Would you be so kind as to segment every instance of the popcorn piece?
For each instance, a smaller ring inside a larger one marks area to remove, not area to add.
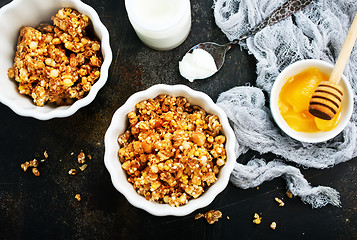
[[[29,162],[29,166],[32,167],[38,167],[39,163],[36,159],[33,159],[33,160]]]
[[[292,198],[293,196],[292,192],[289,190],[288,191],[287,189],[286,194],[289,198]]]
[[[222,213],[218,210],[211,210],[205,213],[206,214],[199,213],[195,216],[195,220],[197,220],[203,217],[206,219],[209,224],[213,224],[213,223],[218,221],[220,217],[221,219],[222,217]],[[228,215],[227,218],[228,219],[229,219]]]
[[[85,163],[85,155],[82,151],[78,156],[77,159],[78,159],[78,163],[82,164]]]
[[[76,194],[75,197],[79,203],[80,200],[81,202],[81,195],[80,194]]]
[[[256,212],[254,215],[253,223],[257,224],[257,225],[261,223],[262,216],[261,218]]]
[[[59,27],[62,31],[67,32],[73,37],[82,37],[85,33],[85,29],[88,25],[89,24],[89,20],[88,16],[84,15],[73,9],[69,8],[61,8],[56,15],[51,18],[52,19],[55,26]]]
[[[87,164],[84,164],[78,168],[82,171],[83,171],[87,168]]]
[[[277,225],[276,226],[276,222],[272,222],[270,226],[271,229],[275,230]]]
[[[74,169],[70,169],[68,172],[69,175],[76,175],[77,171]]]
[[[32,170],[33,174],[36,176],[40,176],[40,173],[37,168],[34,167]]]
[[[279,203],[279,206],[283,207],[285,204],[282,200],[276,197],[275,196],[275,201]]]
[[[206,213],[205,212],[205,217],[207,221],[209,224],[213,224],[215,222],[219,220],[219,218],[222,218],[222,213],[218,210],[214,211],[216,210],[211,210]]]
[[[197,220],[205,216],[203,215],[205,214],[199,213],[196,215],[195,216],[195,220]]]
[[[27,170],[30,165],[30,163],[28,162],[24,162],[26,163],[21,164],[21,169],[22,167],[23,171],[27,171]]]

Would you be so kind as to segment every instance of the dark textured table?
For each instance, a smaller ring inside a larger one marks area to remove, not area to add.
[[[176,49],[164,52],[154,51],[144,46],[137,37],[128,20],[123,1],[108,0],[104,1],[86,0],[97,12],[109,31],[114,60],[110,68],[108,81],[91,104],[81,109],[71,117],[44,121],[18,116],[5,105],[0,104],[0,158],[0,239],[171,239],[357,239],[357,196],[356,159],[325,170],[300,169],[313,186],[322,185],[331,186],[340,192],[342,207],[327,206],[320,209],[313,209],[298,198],[289,199],[285,194],[285,181],[280,178],[263,184],[257,189],[242,190],[229,183],[226,189],[208,206],[183,217],[156,217],[130,205],[123,195],[114,188],[103,162],[104,150],[103,138],[114,111],[122,105],[130,95],[158,83],[175,84],[183,84],[206,93],[215,101],[220,93],[238,85],[255,84],[255,58],[237,47],[229,51],[225,65],[221,71],[209,79],[191,83],[181,77],[178,70],[178,62],[189,48],[199,42],[211,40],[221,43],[228,41],[215,24],[212,9],[212,1],[191,0],[192,14],[192,30],[187,40]],[[39,168],[41,175],[37,178],[30,172],[24,172],[20,167],[21,163],[34,159],[42,159],[45,150],[49,155],[45,162],[41,162]],[[203,213],[213,209],[221,210],[224,217],[211,226],[203,219],[195,220],[194,216],[199,212]],[[88,168],[74,176],[68,174],[69,169],[78,167],[76,157],[81,151],[92,156],[88,162]],[[251,151],[237,160],[244,163],[259,154]],[[254,212],[261,214],[262,222],[259,226],[252,223]],[[283,198],[285,206],[280,208],[274,200],[275,197]],[[269,226],[273,220],[278,224],[276,230],[272,230]],[[74,197],[78,192],[82,199],[79,203]],[[7,4],[10,0],[0,0],[0,6]],[[274,157],[268,154],[263,156],[268,160]]]

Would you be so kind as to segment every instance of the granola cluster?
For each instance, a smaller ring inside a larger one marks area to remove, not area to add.
[[[41,24],[35,28],[29,27],[22,27],[18,39],[14,61],[14,65],[8,70],[8,76],[13,79],[18,83],[18,89],[20,93],[31,96],[35,104],[39,106],[43,106],[47,103],[54,103],[58,105],[68,105],[73,103],[77,99],[83,98],[91,88],[100,75],[100,68],[102,64],[102,58],[100,50],[100,42],[94,38],[90,38],[86,33],[86,28],[89,24],[90,20],[87,16],[73,9],[67,8],[63,8],[58,11],[56,15],[52,17],[53,25],[49,24]]]
[[[133,184],[134,189],[148,200],[178,206],[186,204],[191,198],[197,198],[211,185],[216,181],[221,167],[226,163],[225,136],[221,134],[222,127],[218,117],[207,113],[201,107],[191,105],[185,97],[173,97],[166,95],[160,95],[155,98],[142,101],[136,104],[136,110],[128,113],[129,127],[125,132],[117,138],[120,146],[119,157],[123,168],[127,174],[129,182]]]

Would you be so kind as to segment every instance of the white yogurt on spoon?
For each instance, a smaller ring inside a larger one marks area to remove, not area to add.
[[[179,68],[180,74],[191,82],[192,82],[196,79],[203,79],[207,78],[211,76],[218,71],[217,67],[215,63],[214,59],[211,54],[206,51],[202,49],[197,48],[195,49],[194,49],[192,53],[186,53],[182,59],[179,63]]]

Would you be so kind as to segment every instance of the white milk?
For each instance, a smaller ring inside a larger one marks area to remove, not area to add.
[[[125,4],[129,19],[133,27],[141,41],[151,48],[158,50],[170,50],[180,45],[187,37],[190,31],[191,25],[191,9],[189,0],[125,0]]]
[[[187,79],[192,82],[196,79],[203,79],[207,78],[211,76],[215,73],[217,72],[217,67],[213,58],[211,54],[209,54],[206,50],[195,48],[192,53],[186,53],[183,58],[179,63],[179,70],[181,75]]]

